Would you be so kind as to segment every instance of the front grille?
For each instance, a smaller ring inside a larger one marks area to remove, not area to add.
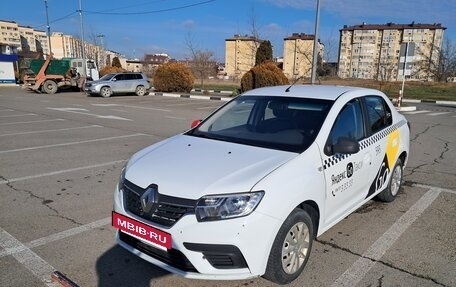
[[[131,236],[120,231],[119,234],[119,239],[124,242],[136,249],[148,255],[169,265],[179,269],[183,271],[190,272],[198,272],[195,268],[182,252],[178,250],[174,249],[170,249],[166,251],[159,249],[153,247]]]
[[[141,188],[126,180],[123,185],[125,208],[130,212],[142,218],[166,227],[171,227],[183,216],[187,214],[194,214],[197,200],[193,200],[169,196],[160,194],[158,200],[157,207],[149,212],[144,212],[144,211],[141,205],[140,198],[146,190]]]

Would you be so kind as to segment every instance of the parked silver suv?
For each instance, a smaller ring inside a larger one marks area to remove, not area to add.
[[[147,94],[151,86],[147,76],[142,73],[128,72],[122,73],[113,73],[107,74],[100,78],[99,80],[86,82],[84,86],[84,91],[90,95],[100,95],[103,97],[109,97],[113,94],[121,94],[134,93],[139,96]]]

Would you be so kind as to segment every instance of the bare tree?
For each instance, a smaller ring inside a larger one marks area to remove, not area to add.
[[[444,43],[442,47],[438,47],[437,45],[431,44],[429,51],[429,53],[424,53],[421,51],[421,56],[423,60],[420,61],[415,64],[416,73],[427,75],[427,77],[439,82],[446,82],[451,77],[456,77],[456,47],[448,38]]]
[[[214,55],[212,51],[200,49],[196,48],[189,32],[186,39],[186,44],[191,54],[191,61],[189,64],[190,67],[195,76],[200,79],[201,89],[204,90],[204,80],[210,75],[214,74],[216,71],[216,62],[213,56]]]

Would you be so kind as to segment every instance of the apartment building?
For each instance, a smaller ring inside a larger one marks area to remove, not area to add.
[[[313,55],[313,49],[315,36],[302,33],[293,33],[291,36],[284,38],[283,61],[283,71],[285,76],[290,79],[296,79],[300,77],[311,78]],[[318,41],[319,54],[323,55],[324,45]]]
[[[225,67],[226,75],[231,78],[239,79],[248,71],[255,65],[256,52],[262,40],[256,38],[252,36],[245,35],[243,36],[236,34],[233,38],[225,39]]]
[[[22,26],[13,21],[0,20],[0,53],[9,55],[32,51],[33,52],[41,52],[44,54],[49,54],[49,44],[46,32],[34,29],[28,26]]]
[[[8,55],[14,54],[18,54],[16,53],[21,50],[21,40],[20,36],[19,27],[17,23],[13,21],[0,20],[0,53]]]
[[[55,58],[82,58],[82,40],[71,35],[67,35],[63,33],[59,32],[53,32],[50,37],[52,50]],[[100,67],[104,67],[106,64],[106,52],[101,46],[89,43],[84,41],[84,53],[85,58],[94,60],[98,65]]]
[[[364,23],[360,25],[350,26],[345,26],[340,31],[340,42],[338,62],[339,61],[338,76],[342,78],[353,78],[372,79],[390,81],[402,81],[405,76],[405,80],[432,80],[429,75],[429,71],[426,66],[431,62],[438,62],[438,52],[442,46],[445,27],[438,23],[432,24],[396,24],[392,23],[382,24],[368,24]]]

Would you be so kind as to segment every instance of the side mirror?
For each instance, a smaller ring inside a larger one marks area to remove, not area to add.
[[[194,120],[191,124],[191,129],[192,129],[198,126],[201,122],[201,120]]]
[[[358,141],[349,138],[343,137],[342,137],[338,139],[337,143],[332,146],[332,150],[333,154],[338,154],[336,153],[345,154],[353,154],[358,153],[360,149]]]

